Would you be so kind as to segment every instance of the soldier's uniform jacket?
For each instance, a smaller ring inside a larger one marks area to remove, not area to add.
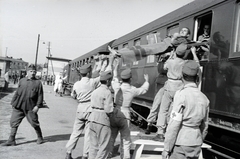
[[[109,113],[113,112],[113,101],[112,97],[111,92],[107,86],[106,85],[102,85],[94,91],[93,92],[91,98],[91,102],[92,112],[90,115],[88,120],[94,122],[94,123],[98,123],[102,125],[109,126],[110,128],[110,123],[108,115],[109,115]]]
[[[77,95],[77,99],[80,104],[83,103],[89,102],[90,104],[91,96],[92,92],[97,88],[100,82],[100,77],[94,78],[94,79],[86,77],[82,77],[82,79],[81,80],[76,82],[73,87],[73,91],[75,91]],[[89,107],[79,107],[78,112],[90,112]]]
[[[183,84],[181,80],[182,76],[182,68],[185,62],[183,59],[176,57],[172,58],[174,59],[168,59],[164,65],[164,69],[168,71],[167,72],[168,81],[165,86],[166,89],[171,91],[175,91],[181,89],[183,86]]]
[[[175,145],[190,146],[195,146],[202,145],[204,139],[207,133],[208,125],[209,103],[208,99],[197,87],[196,83],[189,83],[184,86],[184,88],[176,92],[175,97],[174,95],[173,109],[171,113],[171,118],[167,129],[166,136],[164,144],[164,149],[170,152],[175,143]],[[184,106],[182,113],[182,121],[178,120],[175,115],[178,113],[182,106]]]
[[[117,108],[121,109],[122,111],[127,110],[125,111],[129,111],[129,109],[132,103],[133,98],[142,94],[144,94],[148,91],[149,85],[149,83],[145,81],[141,87],[137,88],[133,86],[128,83],[124,83],[120,84],[118,80],[119,79],[114,78],[112,82],[112,87],[114,91],[114,103],[115,103]],[[130,118],[130,114],[126,116],[129,120]]]

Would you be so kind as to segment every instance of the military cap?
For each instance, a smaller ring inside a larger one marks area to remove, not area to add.
[[[178,54],[180,56],[184,56],[184,55],[186,52],[187,48],[187,44],[182,43],[182,44],[179,45],[176,49],[176,54]]]
[[[122,71],[121,74],[121,78],[124,79],[128,79],[132,77],[131,69],[126,69]]]
[[[94,71],[92,74],[92,78],[95,78],[99,76],[99,71]]]
[[[100,80],[103,81],[105,81],[111,78],[112,78],[112,72],[110,71],[105,71],[107,72],[102,72],[100,76]]]
[[[187,60],[183,66],[182,73],[188,75],[189,76],[193,76],[197,75],[197,74],[199,70],[199,66],[197,62],[193,60],[188,60],[188,62]]]
[[[91,64],[86,64],[81,67],[80,68],[80,73],[85,74],[89,73],[91,70]]]
[[[34,64],[30,64],[27,69],[28,70],[36,70],[36,68]]]

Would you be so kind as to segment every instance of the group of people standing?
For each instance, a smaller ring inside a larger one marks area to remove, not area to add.
[[[118,59],[113,71],[112,65],[116,55],[110,55],[107,65],[104,59],[100,59],[96,65],[98,65],[93,71],[90,64],[83,65],[80,69],[81,80],[76,82],[73,87],[73,92],[70,94],[75,98],[75,94],[79,103],[72,133],[66,146],[67,150],[66,159],[71,159],[71,152],[75,147],[80,136],[85,129],[84,141],[83,156],[82,158],[88,158],[95,159],[111,157],[112,156],[115,139],[120,131],[121,137],[121,158],[130,159],[130,147],[131,143],[130,132],[130,108],[133,97],[146,93],[148,90],[149,84],[148,79],[148,75],[144,75],[145,82],[139,89],[130,84],[132,75],[130,68],[121,72],[121,84],[118,78],[117,70],[118,66]],[[109,87],[112,86],[114,93],[114,101]]]
[[[120,147],[121,153],[121,159],[130,159],[130,148],[131,144],[130,129],[130,108],[134,97],[141,95],[147,92],[149,88],[149,78],[147,74],[144,74],[145,81],[141,87],[137,88],[131,85],[132,72],[129,68],[122,71],[118,79],[118,72],[119,56],[124,57],[128,51],[127,49],[116,50],[109,48],[110,55],[108,59],[100,58],[93,67],[89,64],[83,65],[80,70],[81,79],[74,84],[72,91],[71,96],[77,99],[78,105],[72,133],[69,140],[66,145],[66,159],[72,159],[72,152],[75,148],[79,138],[84,133],[84,138],[83,159],[103,159],[112,157],[115,140],[119,132],[121,141]],[[152,139],[159,141],[164,142],[164,150],[162,154],[163,158],[177,159],[188,158],[194,159],[198,158],[202,144],[207,132],[208,124],[209,101],[205,95],[198,89],[197,85],[198,77],[200,72],[198,59],[196,53],[196,48],[188,46],[190,31],[188,28],[182,28],[181,32],[174,35],[170,43],[167,41],[154,45],[160,50],[152,49],[147,45],[144,56],[166,53],[166,49],[171,46],[172,50],[169,58],[165,63],[164,67],[167,71],[167,75],[168,79],[165,84],[156,95],[154,103],[159,107],[155,110],[159,110],[157,123],[158,129],[157,135]],[[11,120],[11,133],[8,141],[2,145],[7,146],[15,145],[15,136],[19,125],[24,117],[26,116],[29,122],[37,132],[38,137],[37,144],[43,143],[43,139],[38,119],[37,112],[43,103],[43,91],[41,82],[35,78],[34,66],[29,66],[27,78],[22,79],[19,83],[19,87],[16,92],[12,101],[13,109]],[[187,53],[188,55],[190,49],[194,60],[186,60]],[[149,121],[151,117],[151,123],[156,116],[151,116],[150,112]],[[110,86],[114,92],[114,97],[112,97]],[[142,54],[140,58],[145,58]],[[113,68],[114,60],[116,64]],[[129,49],[129,52],[133,51]]]
[[[130,109],[133,98],[147,92],[149,87],[148,74],[144,75],[145,81],[141,87],[137,88],[130,84],[132,75],[130,69],[126,69],[121,72],[119,80],[117,73],[118,61],[113,70],[112,63],[117,56],[126,55],[128,51],[126,48],[118,51],[108,48],[113,56],[110,55],[108,64],[105,69],[101,68],[95,70],[91,70],[89,65],[85,65],[80,68],[80,72],[82,79],[74,84],[72,95],[76,95],[79,102],[77,113],[72,134],[67,144],[67,152],[66,159],[71,159],[71,151],[75,148],[77,141],[85,128],[83,157],[92,159],[103,158],[111,158],[113,154],[113,149],[115,140],[119,132],[121,141],[120,146],[120,158],[125,159],[130,158],[130,147],[131,143],[130,130]],[[156,97],[158,102],[154,101],[159,110],[157,123],[158,129],[157,135],[152,140],[164,142],[164,150],[162,154],[164,158],[198,158],[202,144],[207,132],[208,124],[209,101],[205,95],[198,89],[199,76],[201,76],[200,66],[195,47],[188,47],[190,31],[188,28],[182,28],[181,32],[174,35],[171,41],[172,49],[169,59],[165,62],[164,67],[167,71],[167,75],[168,79],[163,88],[160,89]],[[186,56],[192,53],[193,60],[187,60]],[[101,75],[97,78],[90,75],[96,74],[96,70]],[[152,117],[150,112],[148,120],[156,118],[156,114]],[[110,85],[114,92],[114,97],[112,100]],[[145,55],[155,54],[152,50]],[[99,61],[98,66],[105,62]],[[184,138],[186,134],[189,138]]]

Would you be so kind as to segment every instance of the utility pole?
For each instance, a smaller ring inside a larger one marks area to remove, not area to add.
[[[36,51],[35,64],[36,69],[37,69],[37,62],[38,54],[39,42],[40,38],[40,34],[38,34],[37,48]],[[36,70],[36,71],[37,71],[38,70]]]
[[[8,47],[6,47],[5,57],[7,57],[7,55]]]
[[[48,59],[50,55],[50,42],[48,42],[48,54],[47,58],[48,56],[47,61],[47,71],[46,75],[48,78],[48,73],[49,63],[49,59]]]

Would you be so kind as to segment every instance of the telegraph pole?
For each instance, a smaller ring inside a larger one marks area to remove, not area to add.
[[[36,51],[35,64],[36,69],[37,69],[37,62],[38,54],[39,42],[40,38],[40,34],[38,34],[37,48]],[[37,71],[38,70],[36,70],[36,71]]]
[[[48,78],[48,73],[49,63],[49,59],[48,59],[50,55],[50,42],[48,42],[48,54],[47,58],[48,56],[47,61],[47,73],[46,74]]]

